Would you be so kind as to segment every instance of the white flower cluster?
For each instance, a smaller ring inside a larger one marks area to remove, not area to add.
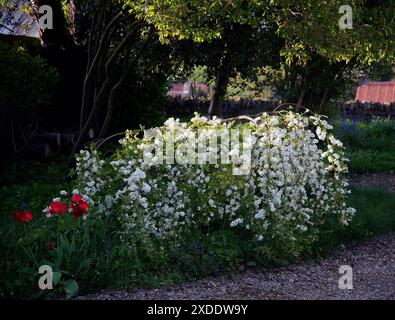
[[[342,145],[330,132],[331,127],[322,117],[303,115],[289,111],[273,115],[265,114],[248,122],[224,122],[216,118],[211,120],[197,115],[187,124],[173,119],[167,120],[164,126],[157,129],[165,140],[169,129],[178,131],[176,144],[187,141],[193,137],[196,141],[191,145],[206,145],[207,137],[193,134],[199,128],[208,128],[213,130],[236,129],[247,129],[253,132],[253,138],[246,141],[251,149],[251,168],[248,174],[232,175],[232,164],[187,163],[162,164],[151,161],[147,164],[143,159],[148,148],[152,147],[152,137],[138,138],[129,131],[121,142],[121,147],[113,158],[104,161],[99,159],[96,152],[83,151],[77,159],[77,170],[79,177],[79,188],[95,200],[98,213],[116,215],[127,233],[150,235],[159,238],[176,238],[188,229],[215,226],[248,232],[258,241],[269,241],[280,238],[286,241],[294,241],[309,233],[314,235],[327,217],[334,216],[340,223],[348,224],[355,210],[348,207],[345,202],[348,192],[348,185],[344,178],[347,168]],[[229,149],[233,163],[244,154]],[[151,160],[159,155],[153,153]],[[244,141],[241,133],[240,144]],[[221,153],[221,147],[216,152]]]
[[[76,158],[76,171],[78,176],[79,184],[82,188],[73,190],[72,194],[78,194],[80,193],[84,195],[84,200],[86,200],[90,206],[95,204],[94,198],[100,198],[100,193],[105,182],[108,183],[109,181],[108,177],[104,178],[102,169],[105,162],[104,160],[99,160],[98,155],[96,150],[91,151],[85,150],[81,150],[79,155]],[[99,197],[95,197],[97,194]]]

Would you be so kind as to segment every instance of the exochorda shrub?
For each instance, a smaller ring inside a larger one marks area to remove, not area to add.
[[[296,113],[288,111],[273,115],[265,114],[248,121],[224,121],[216,118],[210,119],[197,115],[186,124],[170,117],[163,126],[149,132],[143,137],[136,132],[128,131],[120,143],[120,147],[114,155],[102,159],[97,150],[83,150],[77,157],[78,190],[93,200],[90,215],[98,217],[113,216],[119,224],[121,239],[126,245],[133,247],[137,241],[150,245],[156,242],[162,248],[179,247],[191,240],[191,234],[209,235],[221,231],[229,232],[248,243],[247,249],[253,252],[243,254],[267,261],[287,257],[296,257],[309,250],[316,239],[322,225],[328,219],[335,220],[339,224],[347,225],[351,220],[355,210],[347,206],[345,201],[349,191],[345,175],[347,168],[342,143],[335,138],[331,132],[332,127],[321,116]],[[231,130],[239,132],[239,137],[226,144],[226,138],[220,134]],[[230,156],[227,164],[219,161],[225,155]],[[218,144],[218,148],[208,142],[211,136]],[[208,153],[195,153],[207,147]],[[175,153],[170,153],[173,144]]]

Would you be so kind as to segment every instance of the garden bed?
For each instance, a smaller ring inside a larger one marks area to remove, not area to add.
[[[376,237],[355,246],[349,246],[339,249],[333,254],[326,258],[308,262],[303,262],[286,267],[269,270],[250,270],[246,272],[230,276],[212,277],[193,282],[170,286],[166,286],[156,289],[139,289],[127,291],[119,290],[104,290],[96,293],[78,297],[77,300],[135,300],[144,299],[151,300],[214,299],[234,299],[265,300],[288,299],[384,299],[390,300],[395,299],[395,239],[395,232],[387,235]],[[353,266],[354,290],[343,290],[338,288],[339,266],[347,264]]]
[[[115,153],[110,155],[91,150],[85,150],[79,154],[73,181],[67,182],[63,165],[35,165],[39,170],[27,175],[17,167],[11,167],[12,177],[0,191],[1,203],[1,251],[6,261],[13,261],[12,265],[4,264],[0,287],[2,296],[29,296],[44,293],[37,289],[37,267],[45,263],[53,266],[57,276],[55,290],[45,297],[51,298],[77,295],[78,289],[84,294],[106,288],[126,289],[163,286],[193,281],[205,275],[232,275],[253,265],[259,269],[287,265],[296,261],[304,261],[328,254],[340,246],[395,230],[395,199],[389,189],[388,174],[364,175],[351,174],[352,190],[350,195],[346,178],[347,171],[342,143],[335,139],[327,122],[314,116],[308,118],[292,113],[283,113],[276,117],[266,116],[256,122],[235,123],[233,128],[246,126],[255,130],[260,142],[251,175],[232,175],[233,167],[161,165],[151,167],[139,161],[142,157],[141,150],[148,146],[150,141],[130,131]],[[216,119],[211,121],[197,116],[187,125],[171,119],[160,130],[170,127],[191,130],[225,125]],[[373,190],[365,186],[388,187]],[[371,177],[376,177],[374,184]]]

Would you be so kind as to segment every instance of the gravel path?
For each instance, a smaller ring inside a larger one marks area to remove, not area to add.
[[[329,257],[320,259],[316,261],[306,262],[272,270],[254,271],[249,271],[228,277],[208,278],[193,282],[153,289],[138,289],[129,291],[111,290],[103,291],[95,294],[78,297],[77,299],[101,299],[105,300],[130,299],[170,299],[174,300],[185,299],[260,299],[264,300],[271,299],[388,299],[395,300],[395,233],[391,233],[384,236],[377,237],[353,247],[343,247]],[[353,269],[353,290],[343,290],[338,288],[338,282],[341,275],[338,268],[342,265],[350,265]]]

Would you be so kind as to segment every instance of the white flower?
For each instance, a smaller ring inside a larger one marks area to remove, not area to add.
[[[235,227],[240,224],[243,224],[243,219],[239,218],[236,219],[230,223],[231,228],[232,227]]]
[[[297,228],[303,232],[307,231],[307,227],[303,225],[297,225]]]
[[[149,193],[151,190],[151,186],[146,183],[143,183],[142,190],[144,193]]]
[[[210,199],[208,201],[209,205],[213,208],[217,208],[216,207],[214,200]]]
[[[318,126],[316,130],[317,137],[321,140],[323,140],[321,141],[325,140],[326,136],[326,131],[322,130],[322,128]]]
[[[261,210],[259,210],[257,214],[255,216],[256,219],[260,219],[264,220],[265,218],[265,212],[262,208]]]

